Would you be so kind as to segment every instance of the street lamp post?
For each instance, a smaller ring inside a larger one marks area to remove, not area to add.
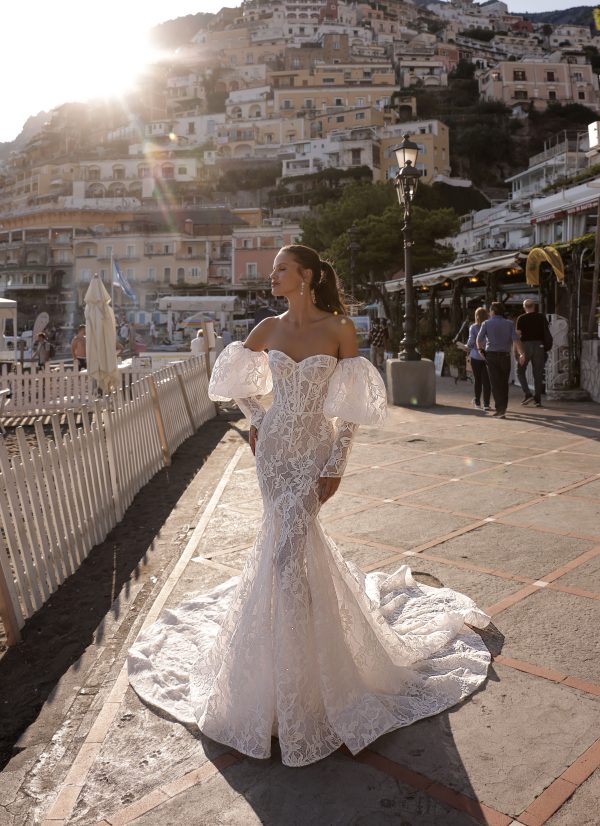
[[[358,228],[354,222],[348,230],[348,234],[350,241],[348,247],[350,258],[350,296],[353,301],[354,299],[354,288],[356,264],[356,256],[360,246],[357,240]]]
[[[386,374],[388,398],[391,404],[414,407],[432,407],[436,400],[436,384],[434,363],[430,359],[422,358],[417,348],[417,321],[411,261],[412,243],[412,205],[421,173],[415,168],[420,147],[405,135],[402,144],[395,149],[399,170],[394,181],[399,202],[404,212],[403,234],[404,238],[405,280],[404,336],[400,344],[400,351],[397,359],[387,359],[386,364]]]
[[[419,151],[418,145],[410,140],[408,135],[404,135],[402,144],[395,149],[399,170],[394,181],[400,206],[404,209],[404,223],[402,228],[404,239],[405,293],[404,336],[400,344],[400,351],[397,357],[402,361],[419,361],[421,356],[417,349],[416,320],[416,312],[412,271],[412,202],[414,198],[421,173],[416,168],[416,162]]]

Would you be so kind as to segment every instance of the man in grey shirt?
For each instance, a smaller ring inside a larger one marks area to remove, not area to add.
[[[519,364],[526,360],[523,348],[513,322],[504,317],[504,306],[498,302],[493,302],[490,307],[490,318],[483,322],[477,337],[477,347],[486,360],[496,409],[493,415],[499,418],[505,418],[509,393],[509,382],[511,366],[511,353],[513,349],[519,353]]]

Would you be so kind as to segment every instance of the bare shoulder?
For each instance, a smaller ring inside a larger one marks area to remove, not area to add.
[[[351,319],[347,316],[341,315],[333,315],[330,324],[332,329],[335,333],[338,345],[338,351],[340,359],[356,357],[358,354],[358,345],[355,326]]]
[[[244,346],[255,351],[261,351],[267,349],[270,337],[280,318],[279,317],[267,317],[257,324],[252,330],[244,342]]]

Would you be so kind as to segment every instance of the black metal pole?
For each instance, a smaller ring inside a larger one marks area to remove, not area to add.
[[[416,361],[422,358],[416,347],[416,313],[412,272],[412,218],[409,197],[405,193],[404,198],[404,223],[402,228],[404,240],[405,288],[404,336],[400,344],[399,359],[403,361]]]

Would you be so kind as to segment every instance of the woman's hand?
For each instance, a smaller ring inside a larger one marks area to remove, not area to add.
[[[253,455],[255,455],[257,439],[258,437],[258,431],[256,427],[251,424],[249,432],[249,442]]]
[[[323,504],[334,495],[340,485],[341,479],[340,477],[320,477],[317,486],[317,490],[320,504]]]

